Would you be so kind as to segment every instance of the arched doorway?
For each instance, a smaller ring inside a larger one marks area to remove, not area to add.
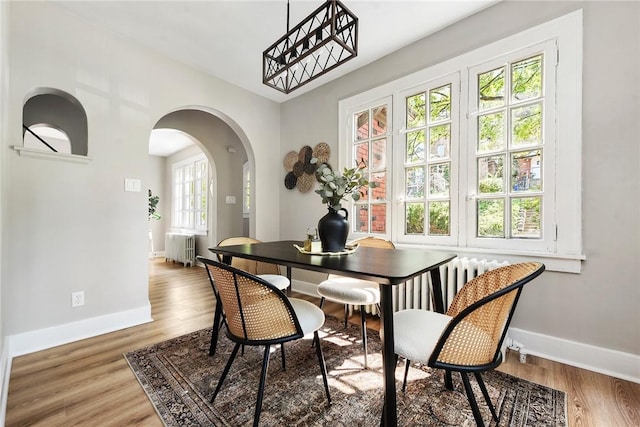
[[[184,223],[176,219],[179,192],[176,188],[176,171],[185,164],[203,154],[209,166],[206,188],[208,198],[206,230],[196,230],[196,252],[201,255],[209,256],[207,248],[214,245],[222,238],[234,235],[251,235],[252,214],[243,209],[247,190],[243,184],[246,176],[252,176],[253,164],[250,147],[243,132],[238,133],[236,124],[223,114],[206,108],[196,107],[186,107],[171,112],[160,118],[155,125],[150,138],[151,147],[157,137],[167,144],[174,143],[173,149],[166,150],[164,155],[153,154],[150,147],[151,171],[150,184],[156,187],[152,194],[161,196],[159,205],[163,218],[153,225],[154,247],[157,253],[161,253],[164,248],[163,237],[166,233],[183,230]]]

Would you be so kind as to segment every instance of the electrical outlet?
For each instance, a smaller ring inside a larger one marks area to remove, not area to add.
[[[84,291],[80,291],[78,292],[73,292],[71,295],[71,305],[72,307],[76,307],[83,306],[84,304]]]

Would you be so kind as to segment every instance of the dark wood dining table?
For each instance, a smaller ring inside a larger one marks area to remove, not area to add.
[[[419,249],[400,249],[392,250],[359,246],[354,253],[338,255],[311,255],[301,253],[294,245],[303,246],[303,241],[276,241],[269,242],[209,248],[211,252],[222,256],[224,262],[229,263],[233,256],[286,266],[288,276],[291,280],[291,269],[296,268],[326,273],[330,273],[379,282],[381,298],[380,307],[381,326],[380,333],[382,344],[384,387],[384,401],[382,426],[397,426],[395,374],[395,356],[394,351],[392,286],[401,284],[414,277],[429,272],[432,284],[432,298],[435,310],[444,313],[444,303],[442,293],[439,267],[457,256]]]

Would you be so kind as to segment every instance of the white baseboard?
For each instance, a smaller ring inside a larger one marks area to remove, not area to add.
[[[292,280],[291,284],[292,290],[303,294],[320,298],[317,292],[317,283],[306,282],[297,280]]]
[[[9,336],[7,337],[8,357],[12,358],[21,355],[38,351],[119,330],[153,321],[151,317],[151,307],[149,303],[144,306],[134,309],[91,318],[56,326]]]
[[[524,345],[526,353],[561,363],[633,382],[640,383],[640,355],[636,355],[608,349],[532,332],[516,328],[510,328],[508,334],[510,338]],[[318,284],[299,281],[292,281],[292,289],[303,294],[319,297],[316,291]]]
[[[640,355],[631,354],[554,337],[515,328],[510,328],[508,333],[510,337],[524,345],[526,353],[569,365],[637,383],[640,383]]]

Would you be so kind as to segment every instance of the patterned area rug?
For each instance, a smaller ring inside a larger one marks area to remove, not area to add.
[[[364,370],[359,328],[351,325],[347,328],[338,320],[328,317],[321,333],[321,341],[330,378],[331,406],[327,405],[316,355],[309,338],[285,344],[287,370],[282,371],[280,349],[274,350],[270,361],[260,422],[260,426],[365,426],[380,425],[382,398],[382,365],[379,336],[371,330],[369,334],[369,369]],[[216,356],[208,357],[211,329],[204,329],[142,349],[124,354],[127,361],[162,419],[167,426],[238,426],[251,425],[255,406],[263,348],[246,347],[244,355],[238,354],[224,385],[213,405],[209,400],[234,344],[221,332]],[[402,426],[475,426],[459,375],[454,374],[454,391],[448,391],[444,388],[442,372],[425,367],[411,367],[406,394],[401,392],[403,367],[399,366],[396,372],[398,388],[398,424]],[[497,372],[487,372],[483,377],[500,418],[499,426],[566,426],[566,398],[565,393]],[[476,383],[472,380],[485,422],[490,426],[490,415]]]

